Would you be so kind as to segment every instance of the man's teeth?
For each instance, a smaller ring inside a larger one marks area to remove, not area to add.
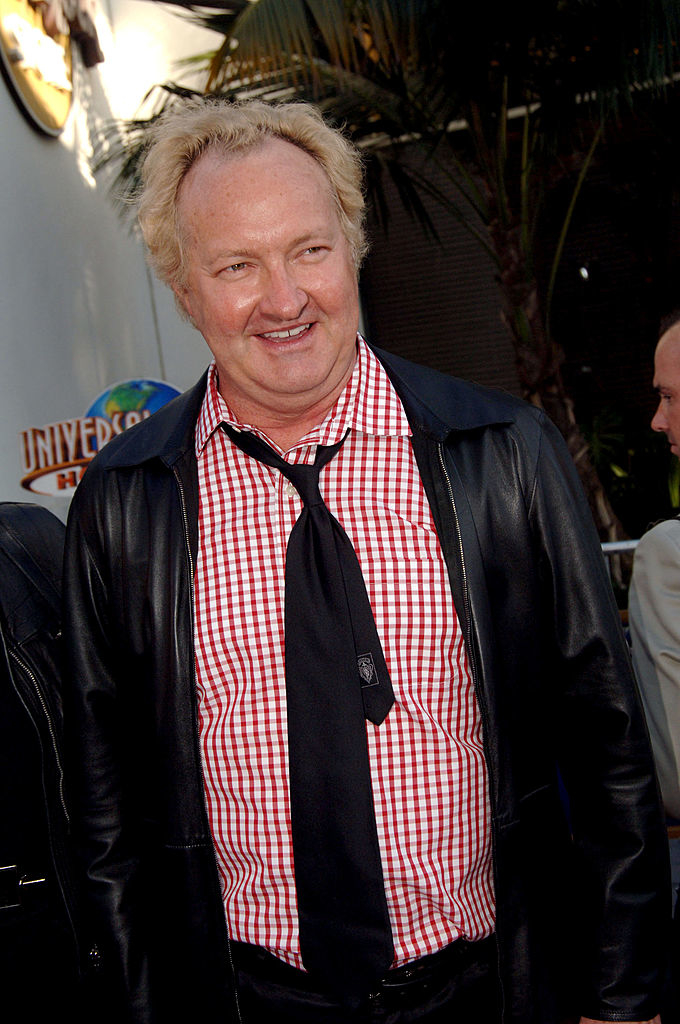
[[[305,324],[292,329],[272,332],[263,333],[264,337],[276,340],[293,338],[299,335],[309,328],[312,324]]]

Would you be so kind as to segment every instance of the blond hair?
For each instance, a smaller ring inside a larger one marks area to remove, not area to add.
[[[177,210],[178,193],[187,173],[199,157],[209,150],[227,154],[241,153],[260,145],[268,138],[277,138],[292,143],[315,159],[326,173],[339,217],[357,272],[367,251],[364,227],[363,169],[359,152],[339,131],[329,126],[315,107],[305,102],[272,104],[259,101],[228,102],[201,97],[170,109],[163,114],[152,131],[150,145],[142,168],[142,184],[138,201],[138,215],[151,266],[158,277],[172,288],[182,286],[185,269],[182,239]]]

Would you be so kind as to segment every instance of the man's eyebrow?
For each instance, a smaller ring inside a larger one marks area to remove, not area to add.
[[[293,249],[301,245],[314,241],[330,240],[331,232],[319,226],[318,229],[307,231],[291,240],[288,248]],[[235,260],[253,258],[257,257],[257,252],[249,248],[240,248],[220,250],[210,255],[210,259],[231,259]]]
[[[236,260],[244,258],[249,258],[255,255],[253,251],[243,248],[235,249],[221,249],[217,250],[213,253],[209,254],[211,259],[222,260],[220,259]]]
[[[289,248],[293,249],[305,244],[313,242],[331,241],[332,233],[326,228],[320,227],[317,229],[307,231],[293,239],[290,244]]]

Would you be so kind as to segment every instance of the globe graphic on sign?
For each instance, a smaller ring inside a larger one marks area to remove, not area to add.
[[[162,381],[145,379],[118,382],[100,394],[87,411],[86,416],[97,416],[111,420],[115,413],[126,414],[132,412],[155,412],[180,393],[178,389]]]

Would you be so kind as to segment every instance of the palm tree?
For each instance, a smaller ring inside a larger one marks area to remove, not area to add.
[[[208,14],[192,8],[192,18],[223,34],[223,44],[205,60],[207,92],[230,96],[256,95],[267,100],[296,97],[312,100],[348,131],[366,153],[369,191],[380,200],[380,174],[389,170],[410,210],[424,217],[423,194],[433,195],[476,236],[496,265],[503,315],[514,344],[518,374],[524,398],[545,409],[563,433],[582,480],[603,539],[615,539],[623,533],[595,471],[561,374],[562,352],[550,333],[550,310],[555,274],[574,204],[597,147],[611,121],[640,94],[667,87],[674,72],[674,42],[680,22],[680,0],[529,0],[513,5],[452,4],[450,0],[229,0]],[[565,176],[575,182],[544,295],[539,290],[535,266],[536,232],[546,192]],[[132,182],[147,123],[127,125],[122,178]],[[417,169],[403,158],[406,150],[420,149],[428,158]],[[444,171],[451,189],[437,189],[427,167]],[[165,86],[161,107],[186,93],[180,87]]]

